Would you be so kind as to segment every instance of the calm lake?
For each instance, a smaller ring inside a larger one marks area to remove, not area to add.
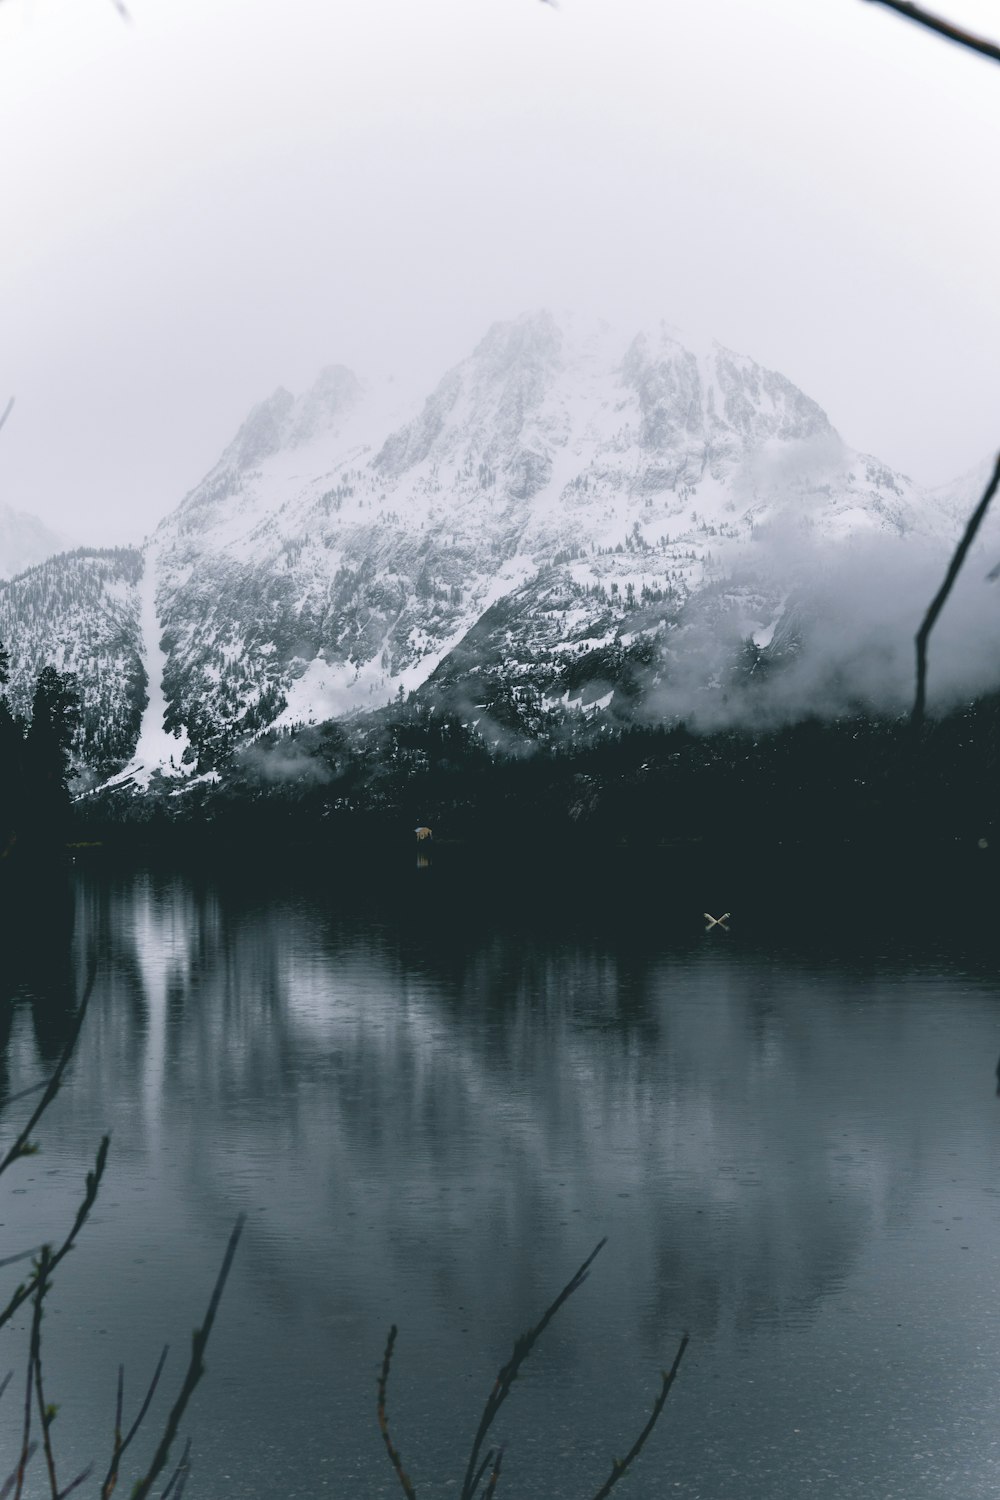
[[[61,1406],[54,1430],[62,1482],[93,1458],[95,1495],[110,1455],[118,1361],[125,1363],[128,1422],[165,1341],[172,1351],[137,1458],[147,1458],[181,1379],[235,1216],[248,1220],[184,1431],[194,1440],[187,1500],[360,1500],[401,1493],[377,1432],[375,1384],[390,1323],[400,1327],[389,1388],[390,1427],[421,1500],[457,1494],[481,1407],[516,1335],[530,1325],[603,1235],[609,1243],[525,1366],[495,1430],[506,1448],[499,1494],[522,1500],[589,1500],[642,1427],[683,1330],[692,1338],[664,1416],[619,1494],[711,1500],[800,1500],[806,1495],[891,1500],[992,1500],[1000,1488],[1000,977],[997,941],[975,921],[911,928],[743,923],[705,931],[700,898],[662,912],[648,886],[631,893],[613,866],[594,871],[587,898],[535,869],[502,882],[405,859],[384,891],[372,871],[185,873],[76,867],[27,935],[9,934],[2,1000],[0,1088],[4,1100],[51,1072],[91,957],[98,963],[94,997],[64,1089],[36,1132],[43,1149],[0,1182],[0,1255],[64,1236],[103,1132],[112,1134],[110,1164],[93,1217],[58,1273],[43,1331],[47,1397]],[[17,1452],[28,1316],[3,1334],[14,1381],[0,1404],[7,1472]],[[28,1099],[4,1111],[7,1141],[32,1106]],[[47,1494],[38,1458],[28,1495]],[[122,1496],[140,1470],[126,1463]],[[0,1271],[11,1289],[23,1266]]]

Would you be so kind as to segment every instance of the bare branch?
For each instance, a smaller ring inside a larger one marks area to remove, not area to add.
[[[916,23],[941,35],[963,47],[996,61],[1000,61],[1000,45],[969,32],[940,17],[904,0],[869,0],[869,2],[882,4]]]
[[[36,1280],[30,1347],[30,1365],[33,1372],[35,1393],[42,1433],[42,1443],[50,1485],[52,1500],[59,1500],[59,1490],[51,1441],[50,1430],[54,1415],[45,1402],[42,1377],[41,1354],[41,1324],[43,1299],[48,1289],[48,1277],[50,1266],[50,1247],[46,1245],[42,1248]]]
[[[47,1080],[43,1079],[37,1083],[17,1092],[17,1093],[10,1096],[5,1100],[5,1107],[37,1092],[43,1089],[47,1086]]]
[[[0,1259],[0,1268],[4,1268],[12,1264],[37,1256],[41,1248],[37,1246],[4,1258]]]
[[[390,1329],[384,1354],[381,1372],[377,1382],[378,1396],[377,1411],[379,1428],[389,1457],[404,1492],[409,1500],[416,1500],[416,1493],[411,1481],[403,1468],[400,1454],[393,1444],[389,1433],[386,1406],[386,1394],[389,1371],[395,1340],[397,1336],[397,1328],[394,1323]]]
[[[488,1430],[507,1397],[520,1366],[528,1356],[537,1340],[560,1307],[585,1282],[590,1266],[606,1243],[604,1237],[544,1313],[536,1325],[516,1339],[510,1360],[499,1372],[492,1392],[487,1400],[473,1444],[460,1495],[460,1500],[473,1500],[475,1477],[479,1454]]]
[[[113,1453],[109,1468],[101,1487],[101,1500],[109,1500],[116,1486],[121,1459],[137,1432],[148,1410],[161,1375],[169,1350],[169,1345],[165,1345],[162,1351],[138,1414],[129,1431],[123,1440],[121,1432],[123,1405],[124,1367],[120,1364],[116,1400],[116,1416]]]
[[[472,1491],[475,1493],[487,1469],[496,1455],[496,1451],[493,1449],[488,1450],[479,1467],[472,1484]]]
[[[77,1475],[59,1494],[58,1500],[64,1500],[73,1491],[86,1481],[92,1471],[93,1465],[89,1464],[86,1468]]]
[[[96,961],[92,961],[89,968],[87,983],[68,1038],[56,1068],[44,1091],[42,1098],[26,1124],[0,1163],[0,1175],[21,1156],[30,1154],[29,1137],[39,1119],[58,1093],[65,1070],[73,1054],[93,991],[96,977]]]
[[[689,1336],[686,1332],[682,1338],[677,1352],[669,1372],[661,1372],[661,1388],[649,1419],[624,1460],[613,1460],[611,1474],[592,1500],[605,1500],[610,1491],[624,1475],[641,1450],[651,1433],[662,1411],[678,1370],[689,1341]]]
[[[1000,456],[998,456],[994,471],[983,496],[970,518],[950,563],[943,582],[928,610],[915,639],[916,649],[916,689],[911,721],[914,728],[919,728],[924,718],[926,699],[927,648],[929,635],[949,595],[971,545],[993,497],[1000,485]]]
[[[3,427],[15,403],[15,399],[12,395],[9,399],[0,418],[0,430]]]
[[[31,1456],[37,1448],[37,1443],[30,1442],[34,1363],[36,1344],[38,1338],[41,1313],[41,1301],[37,1299],[32,1323],[25,1392],[21,1450],[17,1467],[14,1491],[14,1500],[20,1500],[23,1488],[26,1468]],[[39,1286],[43,1284],[42,1270],[47,1275],[49,1267],[48,1246],[43,1253],[43,1260],[36,1279]]]
[[[483,1500],[491,1500],[495,1493],[501,1470],[504,1449],[502,1445],[497,1449],[496,1459],[487,1488],[484,1494]]]
[[[0,1487],[0,1500],[5,1500],[10,1493],[16,1481],[21,1465],[21,1458],[19,1457],[18,1463]],[[29,1462],[37,1450],[37,1442],[31,1442],[26,1456],[25,1463]]]
[[[162,1492],[160,1500],[169,1500],[170,1495],[176,1490],[175,1500],[179,1500],[183,1492],[190,1469],[189,1457],[192,1439],[188,1438],[180,1459],[170,1479]]]
[[[124,1403],[124,1364],[119,1362],[116,1392],[116,1401],[112,1459],[108,1473],[102,1486],[102,1500],[106,1500],[114,1486],[108,1487],[115,1465],[115,1461],[120,1451],[122,1440],[122,1427]]]
[[[224,1288],[231,1268],[237,1245],[245,1223],[245,1215],[241,1214],[236,1220],[210,1300],[202,1326],[194,1331],[190,1361],[181,1390],[169,1414],[166,1425],[148,1472],[133,1488],[130,1500],[146,1500],[158,1475],[165,1465],[181,1419],[192,1394],[204,1371],[203,1358]]]
[[[85,1184],[85,1195],[71,1228],[61,1247],[50,1259],[49,1275],[71,1249],[95,1201],[106,1165],[110,1138],[106,1135],[101,1141],[93,1171],[87,1174]],[[37,1274],[25,1284],[19,1286],[6,1306],[0,1313],[0,1326],[6,1323],[17,1309],[33,1295],[37,1282]]]

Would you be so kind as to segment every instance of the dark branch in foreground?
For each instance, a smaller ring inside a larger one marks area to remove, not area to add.
[[[504,1447],[500,1446],[497,1451],[495,1463],[492,1470],[488,1486],[483,1495],[483,1500],[491,1500],[494,1495],[501,1471]]]
[[[488,1450],[475,1476],[471,1487],[474,1494],[478,1492],[479,1485],[487,1469],[496,1457],[496,1463],[494,1467],[494,1474],[498,1473],[502,1462],[502,1446],[497,1450],[492,1449]],[[493,1483],[492,1477],[490,1483]]]
[[[916,23],[941,35],[961,46],[996,61],[1000,61],[1000,45],[978,36],[905,0],[869,0],[869,2],[882,4]]]
[[[131,1493],[131,1500],[146,1500],[158,1475],[165,1465],[181,1419],[196,1385],[204,1372],[203,1358],[224,1288],[231,1268],[237,1245],[245,1223],[245,1215],[241,1214],[236,1220],[210,1300],[202,1326],[194,1331],[191,1357],[181,1390],[169,1414],[166,1425],[147,1474],[135,1485]]]
[[[122,1457],[135,1436],[149,1408],[168,1354],[169,1346],[165,1344],[137,1416],[127,1434],[122,1438],[122,1420],[124,1396],[124,1366],[119,1365],[116,1405],[116,1412],[112,1459],[101,1488],[101,1500],[109,1500],[115,1488]]]
[[[33,1129],[58,1092],[66,1068],[73,1054],[93,991],[96,977],[96,963],[92,962],[89,969],[86,986],[68,1038],[55,1070],[45,1089],[41,1100],[14,1142],[0,1162],[0,1175],[21,1156],[32,1154],[29,1138]]]
[[[927,644],[930,633],[949,595],[966,556],[1000,482],[1000,456],[998,456],[994,471],[983,496],[970,518],[949,566],[943,582],[932,602],[916,636],[916,690],[911,720],[914,727],[919,728],[923,723],[926,700]]]
[[[564,1302],[583,1284],[592,1263],[606,1243],[606,1238],[601,1240],[592,1252],[544,1313],[536,1325],[516,1339],[510,1360],[499,1372],[492,1392],[486,1402],[470,1455],[460,1495],[460,1500],[472,1500],[479,1453],[489,1429],[507,1397],[519,1369],[543,1331]]]
[[[48,1276],[53,1263],[50,1248],[47,1244],[42,1249],[36,1281],[35,1306],[32,1323],[29,1360],[29,1380],[33,1379],[51,1500],[64,1500],[89,1477],[93,1465],[87,1465],[66,1487],[60,1488],[57,1481],[54,1455],[50,1435],[57,1408],[47,1403],[44,1392],[41,1357],[41,1322],[43,1314],[43,1300],[49,1288]]]
[[[397,1332],[397,1328],[395,1324],[390,1327],[380,1375],[377,1383],[378,1395],[377,1412],[379,1426],[388,1455],[399,1480],[401,1486],[409,1500],[416,1500],[415,1492],[411,1482],[402,1465],[401,1455],[392,1442],[388,1427],[386,1404],[386,1392],[392,1355]]]
[[[547,1309],[537,1324],[516,1339],[510,1359],[499,1371],[492,1391],[486,1402],[474,1440],[460,1494],[459,1500],[494,1500],[501,1472],[504,1450],[502,1445],[479,1458],[487,1433],[506,1398],[522,1364],[545,1328],[565,1301],[582,1285],[594,1260],[607,1241],[602,1239]],[[593,1499],[605,1500],[639,1454],[657,1424],[690,1339],[684,1333],[670,1370],[661,1372],[661,1387],[649,1418],[624,1459],[613,1461],[610,1474]],[[408,1500],[416,1500],[415,1490],[389,1434],[386,1410],[386,1390],[397,1330],[394,1324],[390,1329],[378,1382],[378,1422],[389,1458]],[[489,1478],[483,1491],[479,1489],[489,1469]]]
[[[661,1373],[661,1389],[653,1408],[649,1419],[626,1456],[624,1460],[613,1460],[611,1473],[605,1483],[594,1497],[594,1500],[605,1500],[613,1487],[624,1475],[641,1450],[652,1431],[661,1413],[687,1347],[690,1335],[684,1333],[670,1370]]]
[[[37,1405],[42,1435],[42,1443],[53,1500],[58,1500],[59,1488],[57,1480],[50,1430],[54,1412],[46,1402],[44,1393],[41,1358],[41,1323],[44,1297],[46,1292],[51,1254],[49,1245],[45,1245],[42,1249],[39,1263],[36,1288],[34,1296],[34,1312],[32,1322],[29,1358],[29,1380],[33,1378]]]
[[[6,1500],[14,1486],[21,1464],[21,1459],[9,1475],[0,1488],[0,1500]],[[29,1461],[37,1449],[37,1442],[32,1442],[26,1456],[26,1461]]]
[[[0,1259],[0,1269],[4,1268],[8,1266],[37,1256],[42,1247],[36,1246],[6,1257]]]
[[[162,1492],[160,1500],[168,1500],[172,1494],[175,1500],[180,1500],[186,1485],[187,1479],[190,1472],[190,1455],[191,1441],[190,1436],[186,1442],[180,1459],[170,1479]]]
[[[85,1194],[66,1239],[49,1261],[48,1270],[49,1276],[70,1251],[95,1201],[106,1165],[110,1138],[106,1136],[101,1140],[93,1172],[87,1172],[85,1183]],[[32,1296],[38,1283],[38,1273],[27,1282],[18,1287],[6,1306],[0,1313],[0,1326],[4,1325],[18,1308]]]

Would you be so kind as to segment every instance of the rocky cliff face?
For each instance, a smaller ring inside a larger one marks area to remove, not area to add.
[[[391,386],[367,386],[343,366],[331,366],[300,399],[280,389],[253,410],[212,471],[161,525],[153,542],[157,643],[143,642],[124,595],[118,599],[119,645],[105,644],[93,622],[123,584],[117,573],[69,566],[28,621],[25,590],[1,588],[0,636],[12,647],[19,684],[33,671],[48,632],[68,644],[78,630],[95,644],[70,652],[87,696],[118,724],[132,723],[138,676],[123,669],[162,645],[166,726],[191,744],[187,761],[208,769],[235,743],[275,723],[314,721],[375,708],[413,690],[475,705],[499,683],[525,686],[553,702],[589,704],[628,689],[637,712],[686,713],[684,693],[724,690],[727,667],[747,645],[772,655],[797,637],[788,620],[802,604],[803,558],[848,551],[873,538],[885,545],[941,544],[954,528],[955,496],[946,505],[843,442],[819,407],[784,377],[714,343],[696,349],[665,324],[624,340],[605,329],[561,326],[542,312],[494,327],[414,410],[395,412]]]

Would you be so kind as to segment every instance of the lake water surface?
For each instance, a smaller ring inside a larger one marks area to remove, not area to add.
[[[527,1363],[496,1428],[507,1449],[499,1493],[523,1500],[589,1500],[642,1426],[683,1330],[692,1342],[662,1420],[620,1494],[714,1500],[801,1500],[801,1496],[975,1500],[1000,1490],[1000,980],[996,945],[979,931],[844,934],[712,929],[692,909],[666,926],[649,898],[634,903],[605,870],[606,898],[577,900],[535,876],[521,892],[407,863],[384,901],[367,873],[324,880],[282,872],[212,875],[78,869],[5,975],[0,1082],[4,1099],[50,1071],[91,956],[98,962],[94,997],[64,1090],[36,1132],[44,1148],[0,1182],[1,1254],[64,1234],[102,1132],[112,1133],[111,1161],[93,1218],[58,1275],[45,1324],[45,1368],[64,1480],[91,1457],[101,1477],[110,1451],[117,1363],[125,1361],[127,1420],[164,1342],[173,1346],[145,1448],[174,1396],[235,1215],[248,1221],[185,1429],[195,1445],[187,1500],[401,1495],[375,1424],[375,1385],[389,1324],[400,1327],[389,1391],[390,1426],[421,1499],[456,1495],[480,1409],[515,1335],[529,1326],[602,1236],[609,1244]],[[7,1454],[16,1453],[27,1317],[3,1336],[15,1379],[0,1408]],[[8,1136],[31,1104],[22,1100],[5,1113]],[[28,1494],[45,1494],[40,1466]]]

